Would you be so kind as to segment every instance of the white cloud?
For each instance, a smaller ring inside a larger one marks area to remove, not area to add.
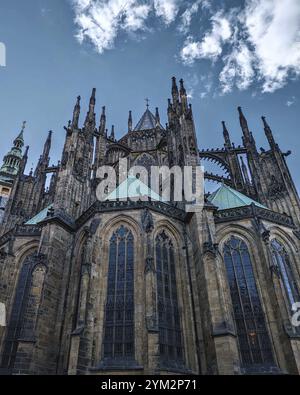
[[[198,12],[200,5],[200,3],[204,0],[198,0],[193,3],[191,7],[186,9],[181,16],[181,23],[179,26],[179,31],[181,31],[183,33],[187,33],[189,30],[192,20],[192,19]]]
[[[253,55],[247,46],[243,44],[241,44],[234,48],[230,54],[224,57],[225,65],[219,76],[219,80],[221,84],[221,88],[223,93],[229,93],[235,85],[241,90],[247,89],[251,84],[255,76],[255,72],[253,67],[254,59]]]
[[[282,88],[291,78],[300,76],[300,0],[247,0],[238,8],[229,8],[225,12],[220,2],[204,0],[71,0],[75,14],[74,19],[77,26],[76,36],[80,44],[89,40],[100,54],[106,50],[113,48],[116,40],[121,32],[130,33],[130,37],[141,37],[141,32],[153,30],[153,24],[148,26],[155,18],[159,20],[167,27],[172,23],[177,23],[177,28],[184,37],[179,59],[185,64],[191,65],[198,60],[207,59],[217,66],[214,70],[221,68],[219,76],[220,86],[223,93],[229,92],[235,88],[242,90],[249,88],[254,82],[260,85],[262,92],[273,92],[277,89]],[[205,31],[200,37],[192,36],[197,26],[199,34],[201,28],[205,27]],[[206,29],[207,22],[211,25]],[[210,14],[210,20],[206,18]]]
[[[167,25],[174,21],[178,13],[179,9],[179,5],[180,1],[178,0],[154,0],[154,5],[155,11],[157,16],[161,17],[163,20]]]
[[[241,90],[247,89],[254,81],[261,82],[261,92],[273,92],[286,84],[290,76],[300,76],[300,0],[247,0],[244,9],[231,9],[226,14],[219,11],[212,19],[213,24],[211,29],[206,31],[200,41],[188,36],[181,51],[181,59],[186,64],[190,64],[199,59],[209,59],[214,62],[219,61],[223,66],[219,78],[223,93],[229,92],[235,87]],[[188,26],[191,8],[188,12],[183,26]]]
[[[179,10],[180,0],[86,0],[72,0],[75,16],[75,23],[78,28],[76,37],[81,44],[86,40],[89,40],[100,54],[105,50],[112,48],[117,37],[121,31],[130,32],[135,32],[139,30],[147,30],[146,22],[149,17],[151,12],[163,21],[164,24],[168,25],[175,20]]]
[[[186,40],[185,44],[181,51],[181,57],[184,63],[189,64],[193,63],[197,59],[201,59],[205,58],[210,59],[214,61],[222,54],[223,49],[223,45],[230,39],[232,35],[232,31],[229,20],[220,13],[218,13],[211,18],[212,23],[212,27],[210,31],[205,34],[202,41],[195,41],[190,37]]]
[[[295,96],[291,96],[293,97],[287,101],[286,104],[289,108],[290,107],[295,104],[296,100],[296,97]]]
[[[263,81],[263,92],[272,92],[285,85],[288,77],[291,72],[300,76],[300,0],[252,0],[247,3],[245,11],[245,27],[249,36],[248,41],[253,46],[257,62],[257,68],[259,76]]]

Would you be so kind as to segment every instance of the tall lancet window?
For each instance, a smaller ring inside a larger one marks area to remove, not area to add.
[[[110,240],[107,291],[107,297],[105,311],[104,338],[104,358],[114,359],[123,358],[134,358],[134,239],[131,231],[122,225],[112,236]]]
[[[267,329],[259,295],[257,288],[252,265],[248,249],[244,241],[236,237],[232,237],[225,243],[224,250],[224,257],[231,294],[239,346],[240,354],[242,363],[245,367],[257,364],[273,364],[274,362],[271,343]]]
[[[156,260],[157,282],[158,309],[159,331],[159,341],[160,359],[161,365],[171,366],[174,365],[179,366],[184,364],[184,356],[182,336],[180,314],[178,301],[175,266],[175,259],[174,246],[170,238],[169,238],[164,231],[156,237]]]
[[[287,252],[282,244],[278,240],[274,239],[271,243],[272,254],[274,263],[279,269],[284,287],[290,306],[291,307],[295,302],[299,302],[300,300],[299,290],[296,283],[293,273],[290,260]]]
[[[38,312],[41,300],[44,280],[46,273],[46,267],[40,264],[35,267],[31,275],[28,297],[26,306],[24,312],[23,320],[22,324],[21,337],[26,339],[34,336],[36,323],[37,322]]]

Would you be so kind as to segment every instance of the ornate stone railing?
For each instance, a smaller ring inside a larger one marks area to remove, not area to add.
[[[13,236],[26,237],[36,236],[40,236],[41,232],[41,227],[37,225],[16,225],[16,226],[6,233],[0,237],[0,246],[1,246],[7,243]]]
[[[162,202],[154,201],[156,202],[148,201],[135,201],[127,200],[125,201],[110,201],[104,202],[96,201],[76,222],[76,226],[79,227],[83,225],[94,213],[101,212],[105,212],[127,210],[131,210],[145,208],[149,208],[155,211],[159,212],[168,216],[179,220],[184,221],[186,216],[186,212],[178,208],[166,203]]]
[[[253,204],[249,206],[233,208],[232,209],[220,210],[215,213],[216,222],[220,223],[235,220],[239,220],[248,218],[252,218],[256,217],[285,226],[296,228],[291,217],[284,214],[278,213],[271,210],[258,207]]]

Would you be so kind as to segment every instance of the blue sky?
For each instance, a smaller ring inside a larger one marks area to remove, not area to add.
[[[82,96],[82,123],[92,88],[97,87],[97,109],[98,121],[101,107],[106,105],[108,126],[115,125],[117,137],[121,137],[127,130],[128,110],[132,110],[135,124],[145,109],[145,97],[150,98],[150,110],[159,107],[163,125],[166,121],[167,99],[170,95],[172,75],[184,79],[193,105],[199,148],[215,148],[223,146],[221,121],[225,120],[236,145],[242,142],[236,106],[242,106],[259,147],[267,147],[260,116],[265,115],[283,151],[292,150],[293,154],[288,160],[296,185],[300,186],[299,130],[300,46],[300,0],[262,0],[230,1],[186,0],[0,0],[0,41],[6,45],[6,67],[0,67],[0,159],[7,152],[23,121],[27,121],[25,139],[30,148],[29,166],[35,165],[49,130],[54,132],[52,154],[53,162],[59,160],[65,135],[63,127],[71,117],[77,94]]]

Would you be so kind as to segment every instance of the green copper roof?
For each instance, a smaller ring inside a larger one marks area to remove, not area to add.
[[[163,197],[160,196],[149,188],[149,187],[137,178],[133,176],[128,176],[128,178],[124,181],[113,191],[110,194],[106,199],[107,200],[127,199],[130,198],[141,199],[142,197],[146,197],[156,201],[164,201]]]
[[[208,200],[216,206],[219,210],[223,210],[238,207],[248,206],[254,204],[259,207],[267,209],[266,207],[243,194],[235,190],[224,184],[207,198]]]
[[[45,219],[46,219],[48,210],[53,206],[51,205],[50,205],[44,209],[35,216],[25,223],[25,225],[35,225],[39,223]]]

